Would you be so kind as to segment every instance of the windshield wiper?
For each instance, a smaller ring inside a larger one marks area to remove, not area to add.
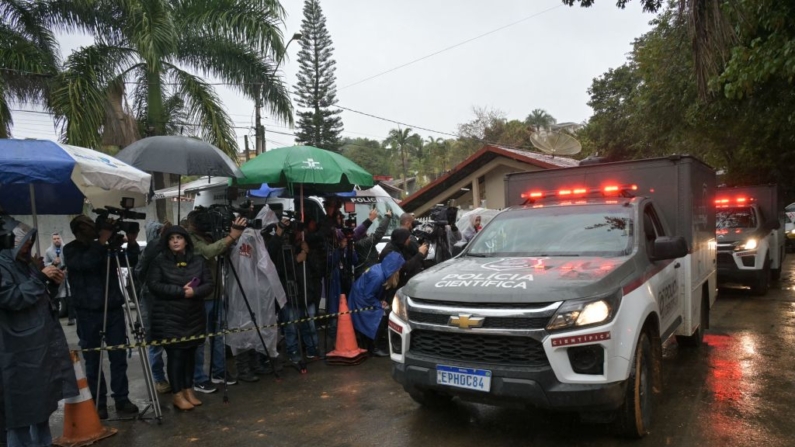
[[[467,253],[466,256],[469,257],[477,257],[479,258],[492,257],[492,254],[478,253]]]
[[[581,256],[580,254],[571,252],[572,253],[556,253],[550,254],[544,253],[536,256],[551,257],[577,257]]]

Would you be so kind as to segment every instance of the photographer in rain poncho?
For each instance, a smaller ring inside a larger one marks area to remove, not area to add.
[[[286,295],[279,278],[275,265],[269,255],[261,231],[247,227],[228,257],[239,277],[240,287],[232,274],[227,277],[226,290],[228,301],[228,326],[234,328],[252,328],[254,324],[241,292],[241,286],[255,317],[257,326],[267,326],[277,323],[276,303],[281,307],[285,307]],[[278,368],[277,357],[278,328],[274,327],[260,330],[267,347],[271,369],[266,369],[258,357],[266,355],[257,333],[253,331],[226,335],[226,343],[232,350],[237,368],[239,381],[254,382],[258,380],[257,375],[263,375],[272,372],[272,368]],[[264,226],[277,221],[275,214],[267,205],[261,209],[256,218],[261,220]]]

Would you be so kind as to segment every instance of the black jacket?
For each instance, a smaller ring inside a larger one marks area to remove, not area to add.
[[[354,243],[354,246],[358,256],[358,264],[355,269],[355,275],[358,279],[367,269],[379,262],[379,254],[376,246],[384,237],[391,221],[391,216],[385,214],[381,219],[379,224],[374,233],[366,236]],[[368,227],[373,223],[368,219],[363,223]]]
[[[104,311],[104,301],[108,252],[107,248],[95,240],[88,244],[75,240],[66,245],[63,250],[69,275],[69,282],[74,308],[98,311]],[[119,309],[125,304],[123,295],[119,286],[115,256],[111,260],[108,297],[108,310]],[[136,265],[140,251],[139,246],[128,248],[127,253],[131,268]],[[121,267],[126,267],[127,263],[124,256],[120,254],[119,259]]]
[[[206,325],[205,319],[204,298],[213,292],[214,286],[211,272],[204,258],[193,254],[190,243],[187,252],[183,259],[178,259],[169,249],[164,249],[151,264],[147,277],[147,285],[149,292],[154,298],[151,320],[152,339],[157,340],[200,335],[204,333]],[[195,296],[187,299],[182,287],[194,278],[200,278],[200,285],[194,288]],[[202,343],[203,339],[180,343],[177,347],[185,347],[196,346]]]

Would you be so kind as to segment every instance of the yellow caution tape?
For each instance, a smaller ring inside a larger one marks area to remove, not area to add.
[[[337,317],[342,315],[377,310],[384,310],[383,308],[372,306],[371,307],[361,308],[333,314],[304,318],[286,322],[262,326],[256,326],[245,328],[228,329],[223,331],[207,334],[203,334],[192,336],[175,338],[160,340],[154,340],[150,342],[135,343],[93,348],[82,349],[81,352],[91,352],[121,350],[152,346],[163,346],[208,338],[217,337],[229,334],[234,334],[257,330],[272,328]]]

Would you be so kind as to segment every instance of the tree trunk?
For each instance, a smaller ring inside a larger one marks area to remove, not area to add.
[[[406,173],[407,172],[406,161],[404,147],[401,143],[401,148],[402,170],[402,188],[403,192],[402,194],[402,198],[405,198],[408,194],[407,178]]]
[[[147,81],[148,81],[147,102],[147,132],[148,136],[165,135],[165,123],[163,111],[162,88],[159,75],[159,67],[155,64],[148,64]],[[169,214],[173,214],[169,208],[167,200],[161,199],[156,201],[157,220],[162,222],[168,219]],[[158,172],[152,172],[155,184],[155,190],[161,189],[172,185],[171,179],[165,174]]]

